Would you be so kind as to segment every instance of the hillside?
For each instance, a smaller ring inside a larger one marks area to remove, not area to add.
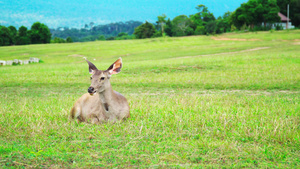
[[[65,39],[70,36],[74,41],[94,41],[98,39],[102,35],[106,37],[107,38],[112,36],[116,36],[120,33],[124,32],[128,34],[128,35],[132,35],[134,31],[135,28],[142,24],[142,22],[138,21],[128,21],[126,22],[119,22],[101,25],[95,25],[97,26],[91,25],[87,25],[86,23],[86,28],[76,29],[78,28],[70,28],[66,27],[64,28],[50,29],[52,36],[53,37],[57,37]]]

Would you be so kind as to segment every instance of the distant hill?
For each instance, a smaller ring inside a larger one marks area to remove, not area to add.
[[[137,21],[128,21],[126,22],[119,22],[102,25],[100,25],[94,26],[92,21],[90,24],[85,24],[85,27],[80,29],[75,28],[61,27],[54,29],[50,29],[50,31],[52,35],[52,37],[57,37],[65,39],[70,36],[75,42],[78,41],[92,41],[98,39],[103,34],[105,38],[113,36],[117,36],[119,33],[124,32],[128,34],[128,35],[132,35],[134,31],[135,28],[142,24],[143,24],[143,22]]]

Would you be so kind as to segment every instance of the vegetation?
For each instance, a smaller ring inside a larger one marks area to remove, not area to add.
[[[153,36],[156,30],[155,29],[154,25],[146,21],[147,22],[139,26],[135,29],[134,35],[135,35],[137,39],[140,39],[149,38]]]
[[[251,26],[251,29],[253,29],[255,24],[256,25],[261,25],[261,23],[264,23],[264,27],[266,27],[266,23],[272,24],[276,22],[280,22],[280,17],[277,15],[280,10],[276,3],[276,0],[250,0],[246,3],[244,3],[238,8],[236,10],[231,16],[231,21],[237,28],[241,28],[245,23],[247,26]]]
[[[232,31],[239,30],[249,30],[253,31],[268,30],[272,29],[272,25],[277,22],[280,22],[280,18],[277,13],[281,11],[282,5],[279,7],[276,0],[249,0],[248,2],[244,3],[238,8],[233,12],[226,12],[223,16],[216,19],[214,15],[208,9],[205,5],[201,4],[196,7],[198,12],[189,16],[183,15],[176,16],[172,21],[169,17],[166,21],[166,15],[159,16],[155,26],[157,30],[150,36],[145,36],[142,38],[157,37],[164,36],[164,32],[168,36],[179,36],[200,35],[219,34]],[[292,12],[291,15],[296,20],[295,23],[297,22],[297,17],[299,12],[293,8],[292,10],[297,12]],[[275,26],[276,30],[282,30],[283,28],[279,26]]]
[[[39,22],[37,22],[32,25],[30,30],[27,30],[27,28],[23,26],[20,27],[18,31],[17,30],[14,26],[9,26],[8,28],[0,25],[0,46],[17,45],[36,44],[50,43],[51,35],[49,29],[46,25]]]
[[[120,33],[127,33],[128,35],[132,35],[134,31],[135,28],[142,24],[142,22],[138,21],[129,21],[125,22],[119,22],[102,25],[93,26],[95,25],[92,21],[90,24],[86,24],[84,28],[79,29],[75,28],[71,28],[65,27],[64,28],[60,27],[56,29],[50,29],[50,30],[54,37],[58,37],[64,39],[68,37],[73,38],[71,39],[75,42],[82,42],[89,41],[102,40],[109,39],[107,40],[113,39]],[[103,39],[103,35],[104,37],[106,39]],[[115,38],[118,39],[120,38]]]
[[[287,6],[289,3],[289,10],[290,8],[289,12],[291,21],[292,19],[292,24],[296,26],[297,27],[299,27],[300,25],[300,1],[298,0],[277,0],[277,5],[279,6],[280,10],[281,13],[285,15],[287,15]]]
[[[19,66],[0,66],[0,168],[161,168],[299,168],[300,162],[300,104],[300,69],[299,30],[247,33],[234,33],[212,36],[169,37],[138,40],[114,41],[101,41],[84,43],[52,44],[0,47],[1,60],[20,59],[31,57],[41,58],[45,63]],[[131,117],[126,121],[113,124],[92,125],[69,120],[69,111],[76,100],[86,91],[90,84],[87,62],[83,61],[84,56],[93,61],[99,69],[106,69],[117,57],[122,57],[124,64],[121,73],[111,78],[112,88],[126,96],[131,106]]]

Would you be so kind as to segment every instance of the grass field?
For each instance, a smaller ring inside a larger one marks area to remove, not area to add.
[[[300,168],[300,30],[289,31],[246,33],[239,34],[233,33],[216,36],[200,36],[118,41],[103,41],[83,43],[37,45],[0,47],[0,60],[25,59],[32,57],[39,57],[43,63],[18,66],[0,66],[0,168],[146,168],[199,168],[204,167],[223,168]],[[123,60],[122,72],[111,78],[113,89],[123,94],[128,99],[131,109],[131,118],[123,122],[95,125],[69,120],[69,112],[75,101],[86,92],[90,83],[87,63],[83,59],[84,55],[100,69],[106,69],[120,56]]]

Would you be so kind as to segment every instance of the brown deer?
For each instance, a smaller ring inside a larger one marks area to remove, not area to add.
[[[112,64],[108,69],[104,71],[98,70],[94,64],[86,60],[89,66],[89,71],[91,75],[92,73],[91,80],[91,85],[88,89],[88,93],[85,94],[78,99],[75,103],[71,111],[71,118],[75,119],[76,118],[81,122],[90,122],[94,124],[101,123],[107,121],[116,122],[117,120],[121,120],[130,116],[129,109],[129,105],[125,97],[119,93],[112,90],[111,84],[109,80],[112,74],[116,74],[120,72],[122,67],[122,59],[120,58]]]

